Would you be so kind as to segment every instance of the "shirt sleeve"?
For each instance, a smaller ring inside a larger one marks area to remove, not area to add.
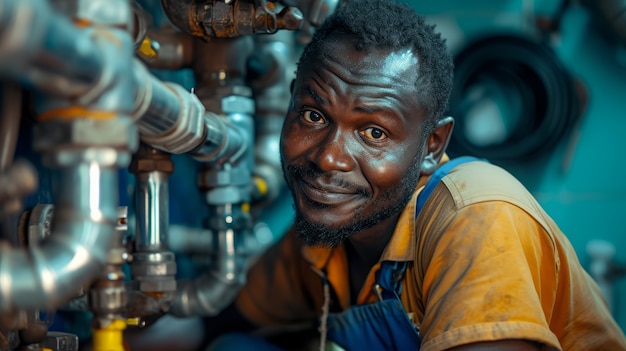
[[[316,305],[321,304],[322,288],[319,277],[312,271],[309,264],[301,257],[301,242],[297,237],[294,232],[290,231],[273,246],[265,252],[262,256],[250,269],[247,276],[247,283],[240,292],[236,301],[236,305],[240,312],[249,320],[258,326],[267,329],[287,327],[291,329],[308,328],[315,324],[317,319]]]
[[[488,201],[475,203],[458,209],[442,226],[432,226],[425,242],[425,252],[429,253],[423,264],[424,270],[423,297],[425,308],[421,329],[422,349],[427,351],[444,349],[474,342],[510,339],[523,339],[536,341],[560,350],[558,338],[551,332],[546,317],[551,315],[556,296],[558,273],[558,260],[555,254],[554,242],[542,226],[531,216],[520,208],[504,201]]]

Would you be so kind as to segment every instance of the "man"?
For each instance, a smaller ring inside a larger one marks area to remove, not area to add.
[[[453,119],[444,115],[451,86],[453,66],[442,38],[408,7],[382,0],[347,1],[320,27],[302,55],[292,90],[292,98],[282,131],[281,150],[285,178],[293,196],[296,213],[294,227],[255,264],[248,276],[249,281],[233,306],[213,321],[208,333],[218,332],[230,323],[243,328],[247,325],[275,344],[304,347],[307,333],[293,334],[299,330],[312,330],[320,350],[331,344],[349,350],[411,349],[441,350],[626,350],[626,338],[611,316],[597,286],[584,271],[566,237],[519,182],[503,170],[484,161],[464,162],[441,174],[437,170],[450,165],[445,151],[453,126]],[[240,334],[220,339],[214,346],[241,349],[253,341],[256,349],[263,349],[258,342]]]

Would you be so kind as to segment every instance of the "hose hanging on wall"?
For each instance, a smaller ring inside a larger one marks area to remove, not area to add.
[[[581,4],[589,9],[594,18],[595,21],[602,31],[614,40],[622,45],[626,45],[626,0],[582,0]]]
[[[499,34],[477,40],[466,47],[455,57],[455,73],[454,86],[450,101],[449,114],[455,117],[456,124],[450,145],[450,154],[471,154],[493,160],[510,160],[523,161],[533,158],[555,146],[580,117],[581,108],[573,79],[548,44],[519,35],[509,34]]]

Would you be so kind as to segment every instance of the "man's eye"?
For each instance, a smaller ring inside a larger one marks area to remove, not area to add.
[[[362,135],[369,139],[378,140],[383,140],[387,138],[387,136],[384,132],[384,131],[378,128],[372,127],[361,131],[361,135]]]
[[[307,122],[315,124],[322,124],[326,122],[323,116],[319,113],[315,111],[303,111],[302,113],[301,111],[302,118]]]

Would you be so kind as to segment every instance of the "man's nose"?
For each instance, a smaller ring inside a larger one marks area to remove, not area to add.
[[[350,139],[344,132],[338,130],[328,134],[326,138],[318,145],[316,149],[311,155],[310,160],[318,166],[320,170],[325,172],[336,171],[348,172],[353,169],[355,163],[354,156]]]

